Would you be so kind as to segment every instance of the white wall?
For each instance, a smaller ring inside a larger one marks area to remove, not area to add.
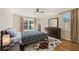
[[[45,27],[48,27],[48,18],[46,17],[47,18],[42,18],[40,19],[41,29],[42,32],[45,32],[44,28],[45,30]]]
[[[12,18],[12,14],[10,9],[6,8],[0,8],[0,30],[3,30],[4,29],[12,26],[12,20],[13,22]]]

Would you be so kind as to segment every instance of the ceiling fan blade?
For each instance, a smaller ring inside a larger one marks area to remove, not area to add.
[[[36,9],[36,13],[44,13],[44,10],[42,10],[38,8]]]

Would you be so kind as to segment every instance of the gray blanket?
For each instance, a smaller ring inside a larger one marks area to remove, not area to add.
[[[24,44],[28,44],[41,41],[42,40],[48,39],[47,38],[47,34],[42,32],[36,31],[25,31],[21,33],[21,37],[23,45]]]

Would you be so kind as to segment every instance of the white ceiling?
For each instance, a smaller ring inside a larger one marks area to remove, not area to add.
[[[67,11],[74,9],[72,8],[39,8],[45,12],[43,13],[36,14],[36,8],[13,8],[11,9],[13,14],[24,16],[31,17],[41,17],[49,15],[53,15],[59,13]]]

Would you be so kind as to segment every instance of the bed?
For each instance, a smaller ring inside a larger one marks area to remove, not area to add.
[[[11,40],[11,42],[17,43],[16,42],[20,43],[20,49],[21,47],[20,51],[22,49],[23,51],[22,47],[23,49],[25,44],[26,45],[38,42],[48,40],[48,38],[47,34],[39,31],[30,31],[18,32],[13,28],[9,28],[5,29],[5,34],[10,34]]]
[[[7,28],[6,30],[7,34],[10,34],[11,40],[11,41],[15,42],[19,42],[21,46],[22,45],[26,45],[31,44],[36,42],[48,40],[48,38],[47,34],[39,31],[28,31],[18,32],[13,28]]]
[[[28,44],[36,42],[43,41],[47,39],[48,39],[47,34],[39,31],[25,31],[21,33],[21,40],[22,44]]]

